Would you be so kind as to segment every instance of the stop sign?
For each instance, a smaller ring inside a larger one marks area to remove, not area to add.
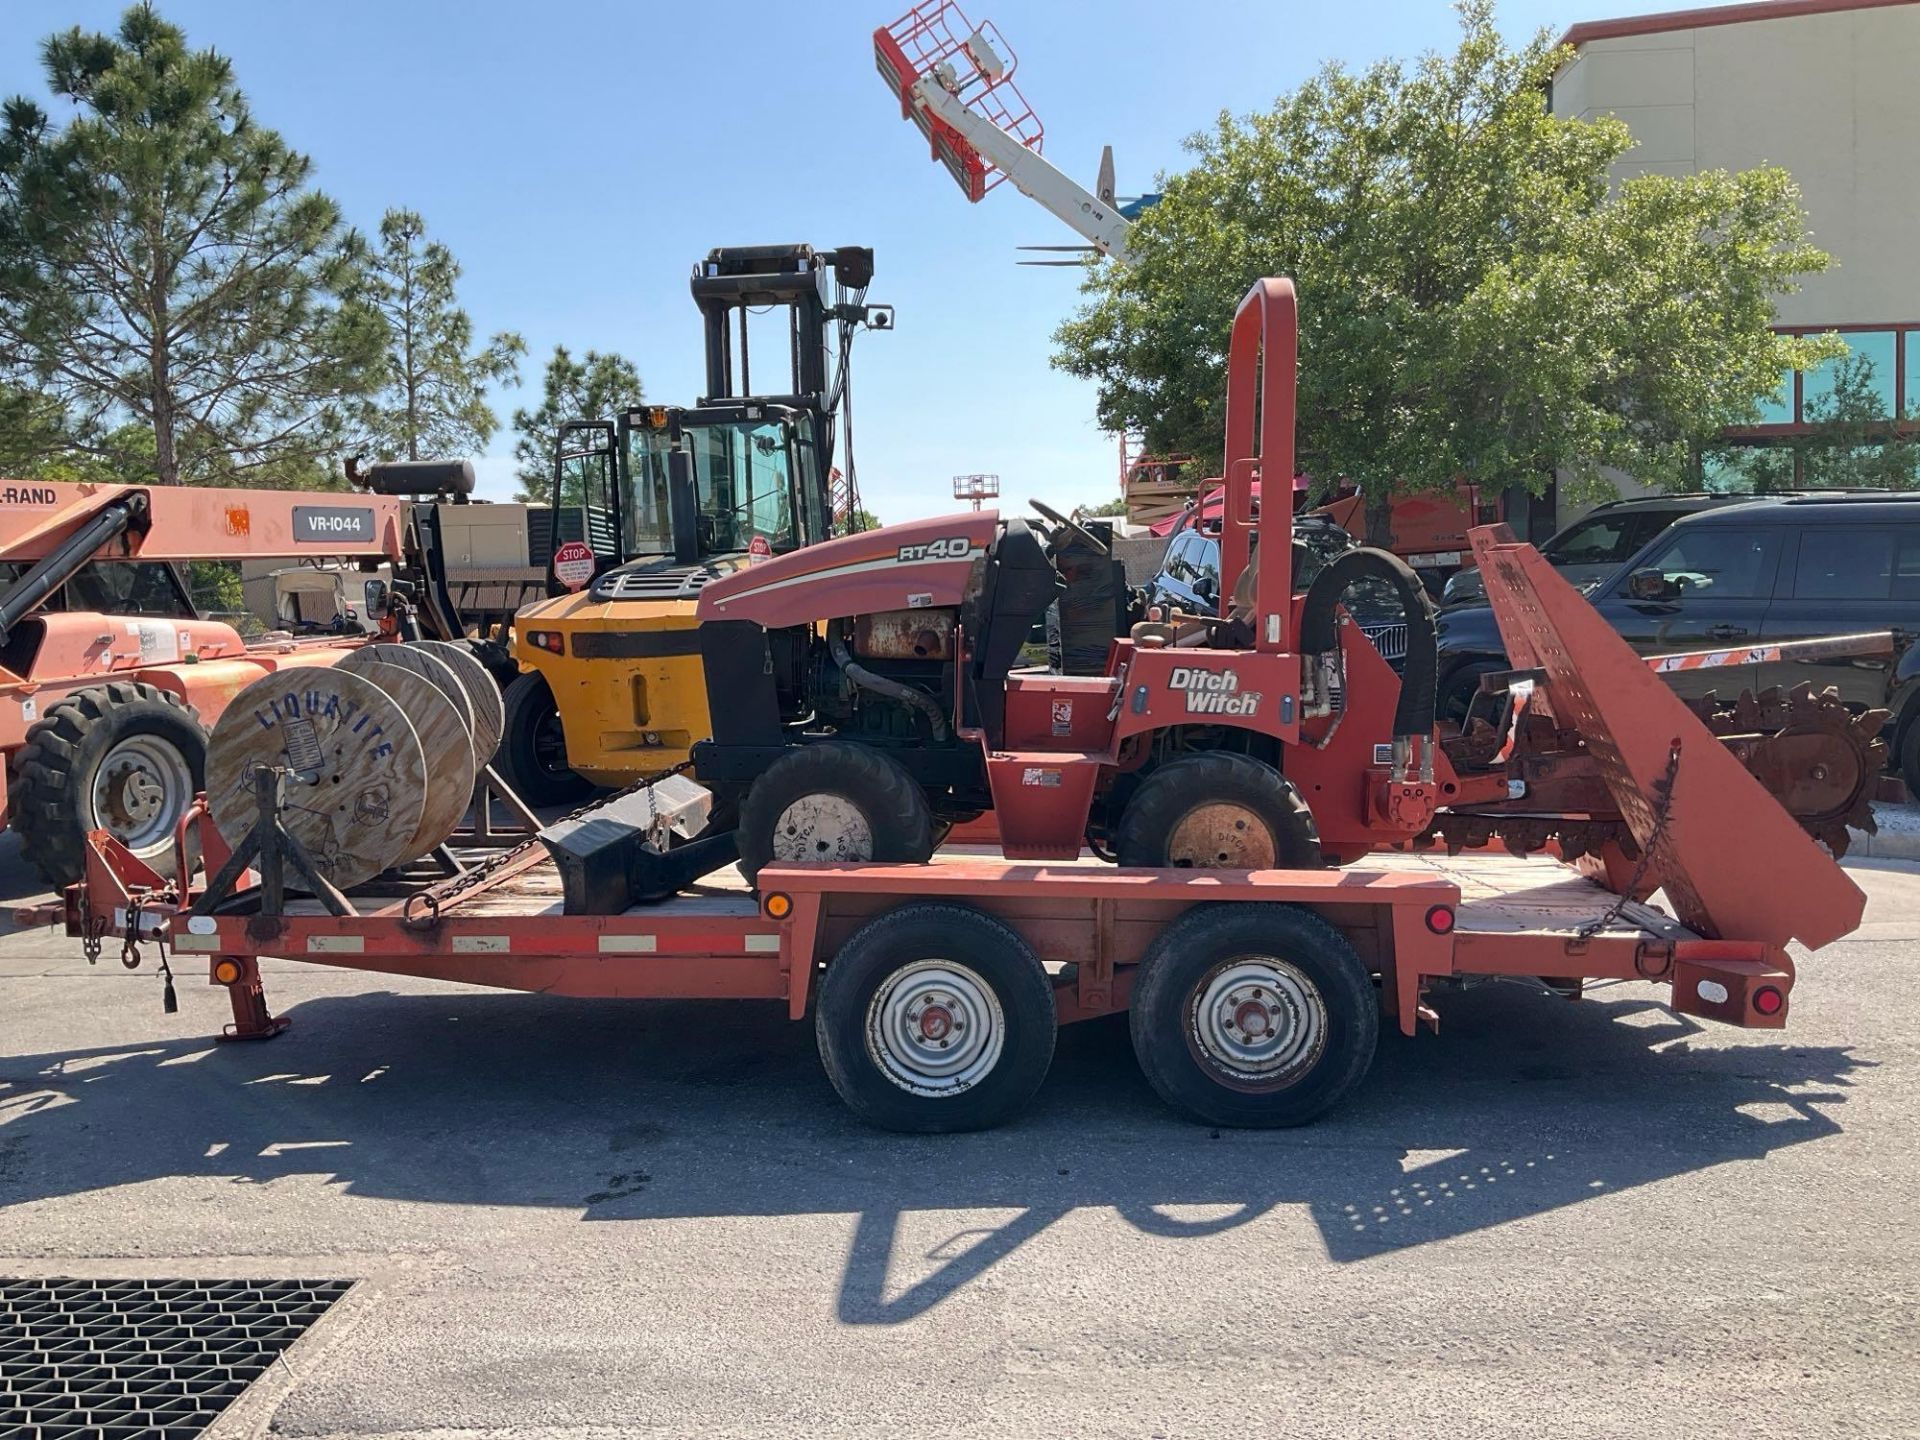
[[[556,579],[570,590],[578,590],[592,580],[595,567],[595,555],[585,543],[578,541],[568,541],[554,551],[553,570]]]

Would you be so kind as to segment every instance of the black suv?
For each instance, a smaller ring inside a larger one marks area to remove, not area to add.
[[[1892,630],[1898,643],[1895,658],[1840,657],[1825,661],[1764,663],[1675,673],[1667,677],[1678,692],[1689,695],[1811,683],[1817,690],[1833,685],[1852,709],[1887,708],[1894,718],[1885,736],[1910,788],[1920,792],[1920,650],[1909,643],[1920,631],[1920,493],[1833,492],[1752,498],[1680,519],[1588,593],[1589,601],[1641,654],[1651,655],[1742,644]],[[1449,607],[1437,618],[1441,714],[1458,720],[1483,674],[1507,668],[1501,640],[1489,606]]]
[[[1618,567],[1681,518],[1706,509],[1749,500],[1751,496],[1697,492],[1641,497],[1604,503],[1568,524],[1539,546],[1543,557],[1577,589],[1585,590],[1609,578]],[[1485,603],[1485,587],[1477,567],[1460,570],[1448,578],[1441,598],[1444,605]]]

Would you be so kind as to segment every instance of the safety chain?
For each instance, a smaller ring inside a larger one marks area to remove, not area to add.
[[[492,875],[540,844],[537,833],[511,849],[503,851],[457,876],[408,897],[402,908],[402,923],[408,929],[426,929],[437,923],[442,909],[481,884]],[[585,804],[549,823],[543,830],[575,820],[629,797],[644,789],[648,791],[650,820],[657,822],[658,809],[650,788],[657,782],[692,769],[692,759],[635,782],[619,791]],[[426,912],[416,914],[416,905]]]
[[[104,938],[109,926],[105,916],[95,914],[84,890],[80,893],[82,942],[83,953],[89,965],[96,964],[102,952]]]
[[[1605,929],[1620,917],[1638,889],[1669,823],[1681,752],[1681,743],[1676,739],[1672,743],[1664,776],[1654,782],[1654,822],[1646,840],[1640,847],[1641,853],[1626,883],[1622,886],[1615,902],[1601,915],[1580,925],[1575,932],[1580,938],[1589,938]]]

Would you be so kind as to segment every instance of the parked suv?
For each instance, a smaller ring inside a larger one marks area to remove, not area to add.
[[[1194,613],[1209,614],[1218,607],[1220,578],[1220,546],[1218,533],[1192,526],[1174,532],[1159,570],[1146,587],[1149,604],[1171,605]],[[1358,580],[1347,591],[1341,602],[1384,658],[1397,670],[1405,659],[1408,641],[1406,619],[1400,600],[1386,583],[1371,578]],[[1296,589],[1306,587],[1330,559],[1357,547],[1355,539],[1339,524],[1319,516],[1305,514],[1294,517],[1292,530],[1298,556],[1304,546],[1306,558],[1292,578]]]
[[[1832,492],[1751,498],[1680,519],[1588,593],[1592,604],[1640,653],[1650,655],[1753,643],[1892,630],[1898,643],[1895,658],[1837,657],[1826,661],[1761,663],[1673,673],[1667,677],[1677,691],[1689,695],[1811,683],[1818,690],[1832,685],[1855,711],[1884,706],[1894,718],[1885,736],[1910,788],[1920,793],[1920,650],[1909,643],[1920,631],[1920,493]],[[1442,717],[1460,719],[1483,674],[1509,668],[1489,606],[1449,607],[1437,618]]]
[[[1605,503],[1564,527],[1539,547],[1545,560],[1578,589],[1586,590],[1611,576],[1625,562],[1677,520],[1700,511],[1753,498],[1746,495],[1691,493],[1644,497]],[[1447,580],[1441,597],[1444,605],[1485,602],[1485,586],[1477,567],[1458,571]]]

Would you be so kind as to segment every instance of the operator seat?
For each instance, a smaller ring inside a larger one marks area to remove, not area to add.
[[[1048,555],[1045,543],[1024,520],[1010,519],[987,550],[978,598],[965,622],[974,639],[972,677],[978,719],[991,744],[998,747],[1004,739],[1004,686],[1033,628],[1066,587]]]

